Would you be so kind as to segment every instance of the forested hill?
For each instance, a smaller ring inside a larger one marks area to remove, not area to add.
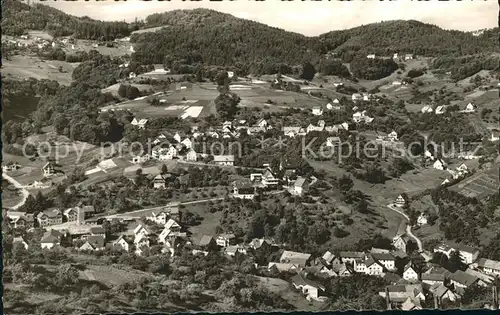
[[[370,24],[346,30],[334,31],[320,35],[319,39],[325,46],[328,51],[334,51],[347,62],[356,54],[361,55],[373,54],[390,56],[394,53],[410,53],[427,56],[437,57],[445,55],[469,55],[473,54],[498,51],[498,29],[488,30],[479,36],[474,36],[470,33],[452,30],[445,30],[436,26],[413,20],[408,21],[398,20]]]
[[[106,22],[94,20],[87,17],[78,18],[46,5],[36,4],[30,6],[17,0],[2,0],[2,19],[1,26],[3,35],[21,35],[27,30],[43,30],[55,37],[73,35],[77,38],[83,39],[102,40],[111,40],[117,38],[128,36],[133,31],[137,29],[137,25],[124,22]]]
[[[131,40],[137,44],[135,58],[139,61],[145,63],[162,63],[166,54],[175,58],[202,59],[203,63],[214,65],[233,65],[239,68],[246,66],[263,70],[258,72],[265,73],[265,67],[271,67],[275,64],[280,63],[291,65],[298,65],[305,61],[316,61],[320,58],[321,44],[317,39],[308,37],[248,20],[237,18],[231,15],[207,9],[197,9],[193,10],[177,10],[148,16],[146,20],[147,27],[153,27],[162,25],[168,27],[156,32],[133,35]]]

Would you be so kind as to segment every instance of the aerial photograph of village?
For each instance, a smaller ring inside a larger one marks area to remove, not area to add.
[[[500,80],[499,9],[496,1],[468,2],[301,2],[226,2],[226,6],[204,2],[57,2],[6,0],[2,2],[1,42],[2,112],[2,201],[3,306],[5,314],[46,314],[218,312],[369,311],[439,309],[499,309],[500,263]]]

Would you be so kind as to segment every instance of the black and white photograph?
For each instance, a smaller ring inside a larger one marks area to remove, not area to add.
[[[74,1],[2,0],[1,6],[2,190],[2,314],[209,313],[379,311],[408,311],[431,309],[500,310],[500,1],[491,1],[179,1]]]

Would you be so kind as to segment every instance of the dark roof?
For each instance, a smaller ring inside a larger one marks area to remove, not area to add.
[[[444,282],[445,278],[445,276],[444,274],[434,273],[428,273],[430,274],[425,273],[421,275],[421,280],[424,281],[422,280],[436,281],[440,281]]]
[[[345,251],[341,251],[340,253],[340,257],[343,258],[364,258],[365,254],[366,253],[360,252],[355,252]]]
[[[466,286],[469,286],[475,283],[478,279],[478,278],[474,276],[464,272],[460,270],[458,270],[453,273],[449,274],[448,276],[450,279]]]
[[[100,248],[104,247],[105,241],[105,240],[103,236],[88,236],[87,238],[87,242],[88,242],[95,248]]]
[[[314,281],[308,279],[301,274],[298,274],[291,278],[292,283],[298,286],[301,285],[309,285],[317,288],[323,290],[325,289],[321,284],[317,283]]]
[[[392,254],[388,253],[372,253],[371,255],[373,259],[380,261],[381,260],[395,260],[395,258]]]
[[[91,227],[90,232],[93,234],[98,234],[105,233],[105,231],[106,231],[104,227],[96,226],[98,227]]]

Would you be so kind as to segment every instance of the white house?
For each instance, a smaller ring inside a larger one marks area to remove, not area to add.
[[[496,276],[500,276],[500,261],[491,260],[489,259],[481,258],[477,261],[476,266],[476,268],[480,270],[484,273],[490,275]]]
[[[444,243],[434,248],[434,252],[439,252],[445,254],[449,258],[451,253],[454,251],[457,251],[462,259],[463,262],[468,265],[474,263],[478,258],[479,254],[479,250],[470,246],[459,244],[448,243]]]
[[[312,110],[312,114],[318,116],[322,115],[323,113],[323,109],[320,107],[313,107]]]
[[[358,93],[354,93],[353,95],[352,93],[352,101],[355,102],[362,99],[363,98],[362,94]]]
[[[477,107],[472,103],[468,103],[463,111],[463,112],[467,113],[471,113],[475,112]]]
[[[370,258],[369,259],[359,264],[364,264],[365,266],[363,273],[368,274],[366,275],[381,276],[383,275],[383,268],[384,268],[382,264]]]
[[[393,238],[393,245],[396,249],[401,250],[401,251],[406,253],[406,248],[409,240],[409,236],[405,234],[399,234]]]
[[[181,138],[180,134],[176,132],[174,136],[173,135],[173,139],[177,142],[181,142]]]
[[[376,57],[376,55],[374,54],[371,54],[367,55],[367,58],[370,59],[375,59]]]
[[[148,121],[148,119],[139,119],[139,120],[135,118],[134,118],[131,123],[132,125],[136,126],[140,129],[144,129],[146,124]]]
[[[409,60],[413,59],[413,55],[411,54],[406,54],[405,56],[405,60]]]
[[[193,143],[189,138],[185,138],[182,142],[181,140],[181,144],[183,144],[186,148],[191,149],[193,148]]]
[[[415,268],[412,264],[411,262],[404,267],[403,278],[404,279],[408,281],[418,281],[418,274]]]
[[[435,114],[439,115],[440,114],[444,114],[446,110],[446,106],[441,105],[441,106],[436,107],[435,112]]]
[[[404,195],[400,195],[396,198],[395,203],[395,205],[399,207],[403,207],[406,203],[406,201],[404,197],[402,196]]]
[[[42,167],[42,171],[44,176],[47,177],[52,175],[55,174],[55,164],[49,161]]]
[[[264,119],[260,119],[255,126],[263,128],[268,128],[269,126],[268,122]]]
[[[299,127],[283,127],[282,130],[284,134],[284,136],[293,138],[294,137],[298,135],[299,135],[300,131],[303,128]]]
[[[352,118],[355,123],[363,122],[365,123],[369,123],[373,121],[375,119],[370,117],[369,117],[366,110],[362,110],[364,111],[359,111],[357,112],[352,115]]]
[[[308,191],[309,185],[308,181],[306,178],[300,177],[298,178],[297,178],[294,184],[290,190],[290,192],[292,195],[296,195],[300,196],[306,192]]]
[[[422,113],[431,113],[435,111],[433,109],[432,106],[429,105],[425,105],[421,110]]]
[[[187,152],[186,157],[186,161],[197,161],[197,153],[192,149],[191,149]]]
[[[399,57],[398,58],[398,53],[394,53],[393,55],[393,59],[398,59]]]
[[[230,77],[230,79],[234,77],[234,72],[232,71],[227,71],[227,75],[229,79]]]
[[[377,262],[387,269],[388,270],[394,270],[395,268],[395,263],[396,259],[392,254],[388,253],[371,253],[371,257]]]
[[[428,215],[424,214],[426,213],[421,213],[417,219],[417,224],[420,226],[428,224]]]
[[[134,72],[131,72],[130,71],[129,76],[130,79],[138,77],[136,76],[138,75]]]
[[[256,188],[255,188],[250,180],[239,180],[233,182],[233,196],[234,198],[243,199],[254,199],[256,195]]]
[[[447,166],[447,165],[443,160],[439,159],[437,159],[433,164],[433,168],[440,170],[445,170]]]
[[[291,279],[293,286],[297,289],[301,290],[302,293],[306,295],[306,300],[314,300],[321,301],[322,299],[320,295],[324,293],[325,289],[323,286],[313,281],[308,279],[304,276],[302,274],[298,274]]]

